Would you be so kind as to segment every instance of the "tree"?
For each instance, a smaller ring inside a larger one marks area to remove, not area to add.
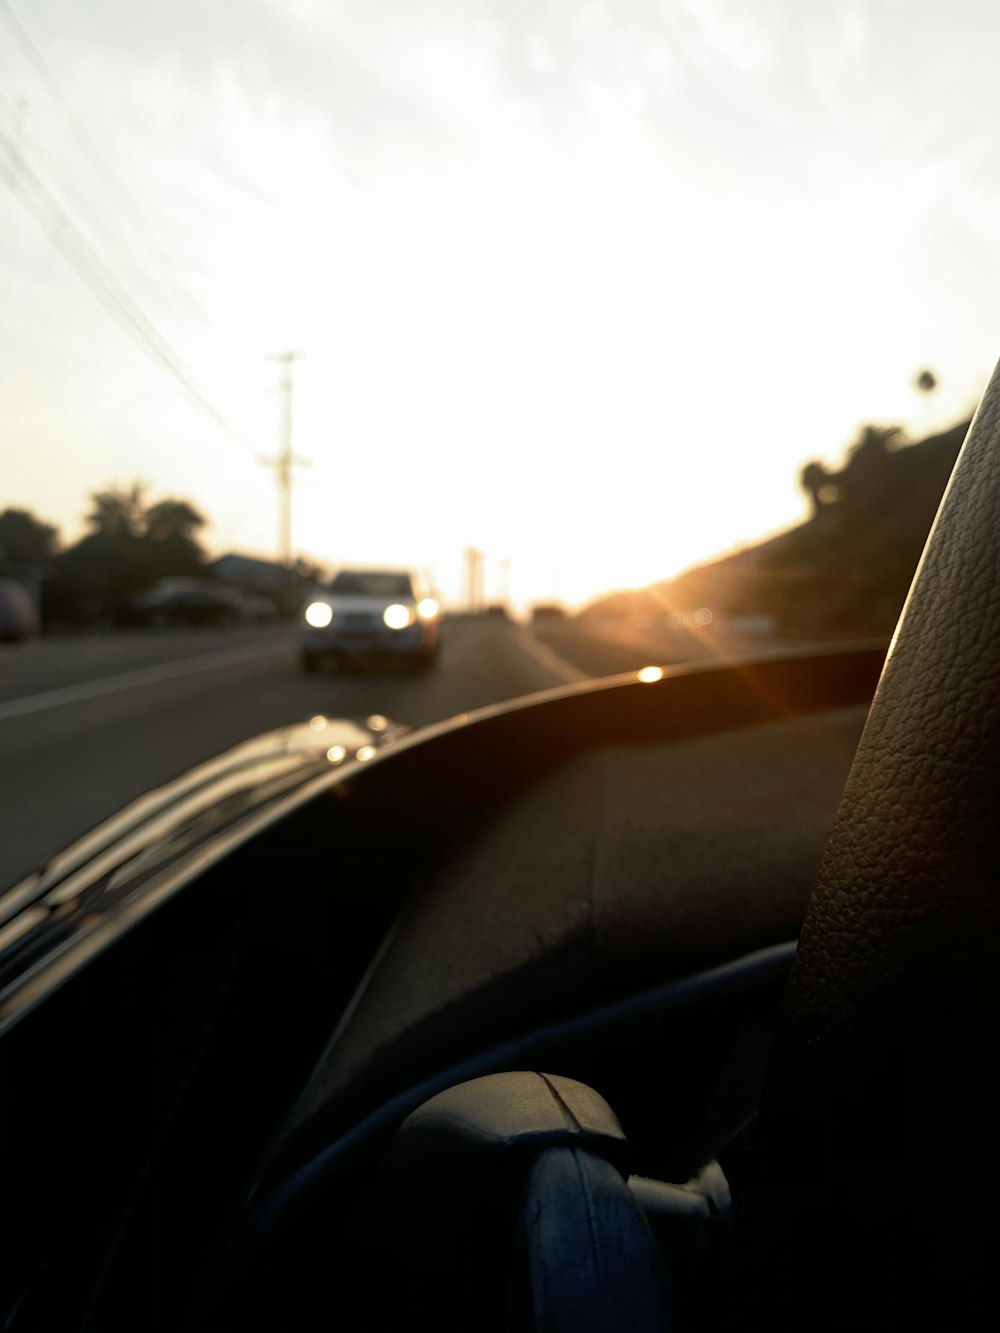
[[[901,474],[896,466],[895,445],[905,437],[900,427],[868,424],[863,427],[847,452],[847,459],[840,471],[827,474],[823,489],[828,493],[821,497],[829,503],[831,497],[836,502],[839,524],[854,527],[867,525],[876,513],[884,511],[896,501]],[[810,477],[815,481],[819,477],[811,472]],[[804,468],[801,483],[805,486]]]
[[[867,457],[882,456],[903,438],[903,429],[898,426],[881,426],[869,424],[863,427],[856,442],[850,447],[848,458],[848,467],[852,460],[861,455]]]
[[[168,499],[158,502],[147,509],[144,516],[145,535],[155,542],[177,537],[195,542],[194,532],[206,525],[206,519],[186,501],[174,499]]]
[[[206,525],[206,519],[186,501],[170,498],[153,505],[145,512],[144,561],[148,569],[151,581],[167,575],[197,575],[203,571],[205,556],[196,536],[198,530]]]
[[[43,564],[53,559],[56,552],[58,532],[55,527],[36,518],[28,511],[9,508],[0,513],[0,561],[6,561],[12,564]]]
[[[112,486],[101,492],[91,494],[91,509],[85,520],[94,528],[96,533],[105,536],[120,535],[139,536],[145,525],[145,505],[144,496],[145,488],[141,482],[135,482],[127,489]]]
[[[814,460],[804,465],[799,476],[799,485],[810,497],[816,514],[836,495],[832,477],[822,463]]]
[[[81,618],[113,620],[127,612],[130,599],[163,577],[175,575],[198,575],[204,570],[204,555],[195,534],[207,521],[189,502],[172,497],[147,506],[143,484],[136,482],[125,488],[112,486],[91,495],[87,522],[92,530],[59,558],[58,566],[67,605],[75,606]]]

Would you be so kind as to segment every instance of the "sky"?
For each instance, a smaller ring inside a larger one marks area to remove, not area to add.
[[[275,351],[295,350],[294,448],[311,462],[295,473],[294,549],[326,565],[403,563],[429,569],[447,600],[460,598],[464,548],[484,550],[487,597],[508,578],[516,602],[554,598],[576,605],[607,589],[640,585],[799,521],[806,511],[796,476],[806,458],[836,461],[863,421],[901,423],[915,436],[970,413],[1000,352],[1000,87],[993,72],[1000,14],[994,0],[424,0],[172,0],[0,0],[0,506],[28,507],[72,539],[81,533],[88,491],[141,479],[153,497],[188,497],[211,519],[206,546],[272,555],[278,536],[273,458],[280,434]],[[925,399],[912,386],[924,366],[941,382]]]

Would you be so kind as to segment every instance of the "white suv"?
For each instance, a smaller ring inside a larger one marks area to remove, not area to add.
[[[303,669],[312,675],[327,660],[341,663],[350,658],[379,654],[408,658],[417,666],[428,667],[437,659],[442,614],[438,600],[433,597],[420,575],[414,571],[349,569],[340,571],[326,589],[319,590],[305,603],[300,617],[301,655]]]

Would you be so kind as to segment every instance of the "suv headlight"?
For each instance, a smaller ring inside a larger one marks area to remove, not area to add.
[[[403,630],[412,624],[415,618],[413,610],[401,604],[392,604],[386,608],[383,614],[383,620],[387,627],[394,630]]]
[[[332,622],[333,616],[332,608],[325,602],[316,601],[309,604],[305,609],[304,618],[311,627],[319,629],[327,627]]]

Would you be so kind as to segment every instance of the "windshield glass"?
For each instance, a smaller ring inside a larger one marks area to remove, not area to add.
[[[413,591],[409,577],[403,574],[351,571],[343,571],[334,577],[330,585],[330,593],[337,595],[365,596],[377,598],[392,597],[412,597]]]
[[[642,668],[890,636],[944,486],[1000,343],[1000,155],[995,150],[995,0],[806,4],[799,0],[536,0],[257,0],[138,5],[125,0],[0,0],[0,396],[3,428],[0,554],[0,890],[134,799],[256,735],[315,717],[383,718],[417,727],[530,693]],[[401,614],[315,608],[324,591],[408,599],[414,597]]]

